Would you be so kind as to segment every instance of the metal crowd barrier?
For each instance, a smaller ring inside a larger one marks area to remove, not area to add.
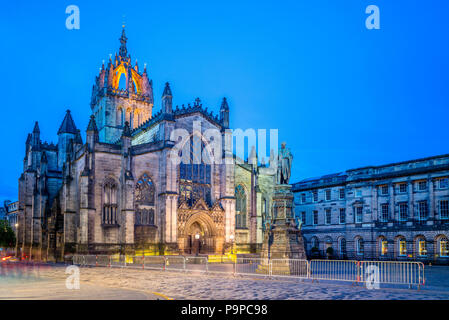
[[[270,276],[271,272],[271,265],[270,260],[262,258],[237,258],[236,260],[234,274],[243,275],[251,275],[266,276]]]
[[[315,280],[347,281],[355,283],[386,284],[390,284],[417,285],[419,289],[420,286],[425,284],[424,265],[422,262],[381,261],[330,260],[312,260],[309,262],[310,274],[310,279]]]
[[[303,279],[308,279],[309,275],[309,263],[307,260],[293,259],[273,259],[269,261],[271,262],[270,273],[271,276],[280,277],[291,277]]]
[[[315,281],[321,280],[336,281],[344,281],[356,283],[375,284],[393,284],[415,286],[425,285],[424,264],[420,262],[376,261],[332,260],[317,260],[283,259],[251,258],[238,258],[234,261],[226,261],[222,263],[210,263],[207,257],[173,256],[132,256],[82,255],[73,255],[73,264],[81,266],[102,267],[114,267],[143,269],[163,271],[172,271],[208,273],[213,273],[248,276],[277,277],[304,279]]]

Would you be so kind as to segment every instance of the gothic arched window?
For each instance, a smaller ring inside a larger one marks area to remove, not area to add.
[[[247,205],[246,207],[247,199],[245,191],[245,190],[242,185],[238,185],[235,189],[236,207],[236,228],[247,228]]]
[[[191,206],[197,199],[202,199],[209,205],[211,205],[211,167],[209,159],[204,159],[203,156],[207,156],[207,152],[203,152],[206,148],[204,144],[199,136],[194,135],[181,151],[180,176],[180,194],[179,201],[185,200]],[[182,152],[188,153],[189,157],[182,154]]]
[[[124,124],[125,114],[123,109],[121,108],[120,107],[117,111],[117,117],[116,122],[118,126],[123,126]]]
[[[155,187],[150,177],[145,173],[140,178],[136,183],[135,196],[135,202],[136,206],[135,213],[135,225],[155,225],[154,212],[155,214]]]
[[[267,197],[266,199],[264,195],[264,197],[262,197],[262,204],[261,202],[262,208],[262,230],[265,231],[266,226],[269,221],[268,206],[268,202]]]
[[[105,225],[117,225],[117,185],[112,179],[106,181],[103,188],[103,204],[102,223]]]

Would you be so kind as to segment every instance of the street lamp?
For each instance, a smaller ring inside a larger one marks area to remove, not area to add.
[[[235,253],[234,252],[234,235],[232,234],[230,235],[231,245],[231,254]]]

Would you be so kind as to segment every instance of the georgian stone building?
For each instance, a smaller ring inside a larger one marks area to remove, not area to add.
[[[338,258],[359,259],[413,260],[449,263],[449,154],[379,166],[366,167],[301,181],[293,185],[293,191],[295,195],[295,212],[298,219],[302,221],[302,230],[309,256],[326,256],[327,248],[332,247],[333,256]]]
[[[4,203],[3,209],[5,214],[4,217],[8,222],[8,223],[16,234],[17,234],[18,219],[18,201],[10,202],[12,201],[6,200]]]
[[[190,136],[185,144],[194,148],[197,142],[210,155],[212,151],[204,133],[209,129],[216,129],[224,140],[233,138],[229,128],[229,105],[224,97],[218,116],[208,111],[197,98],[193,105],[173,108],[172,103],[172,92],[167,82],[160,103],[160,111],[154,113],[153,87],[146,68],[140,70],[136,62],[133,66],[126,47],[127,39],[123,29],[119,53],[101,69],[93,87],[91,103],[92,114],[86,132],[85,143],[68,110],[59,128],[57,145],[41,141],[38,122],[27,138],[22,174],[19,180],[19,194],[18,249],[23,255],[50,260],[60,259],[65,255],[76,253],[131,253],[140,250],[150,254],[167,254],[226,253],[233,248],[240,252],[256,252],[261,245],[264,220],[269,218],[268,210],[275,181],[275,170],[273,164],[259,166],[256,155],[252,152],[247,162],[238,163],[228,147],[212,152],[222,152],[226,160],[220,163],[173,162],[170,155],[177,141],[170,139],[175,129],[185,129]],[[193,152],[189,151],[189,159],[194,160]]]

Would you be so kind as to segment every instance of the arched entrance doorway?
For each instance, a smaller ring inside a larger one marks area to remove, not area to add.
[[[186,248],[187,253],[192,254],[209,253],[204,251],[209,251],[207,247],[210,247],[210,244],[205,242],[210,242],[211,238],[206,229],[198,222],[194,222],[187,231],[187,239]]]
[[[197,212],[192,214],[190,213],[186,220],[185,224],[180,226],[179,232],[178,244],[182,254],[212,254],[221,253],[223,246],[223,237],[222,233],[214,221],[214,219],[206,212]]]
[[[216,248],[216,235],[215,228],[208,217],[202,214],[195,214],[186,225],[185,234],[185,248],[184,252],[187,254],[207,254],[214,253]]]

